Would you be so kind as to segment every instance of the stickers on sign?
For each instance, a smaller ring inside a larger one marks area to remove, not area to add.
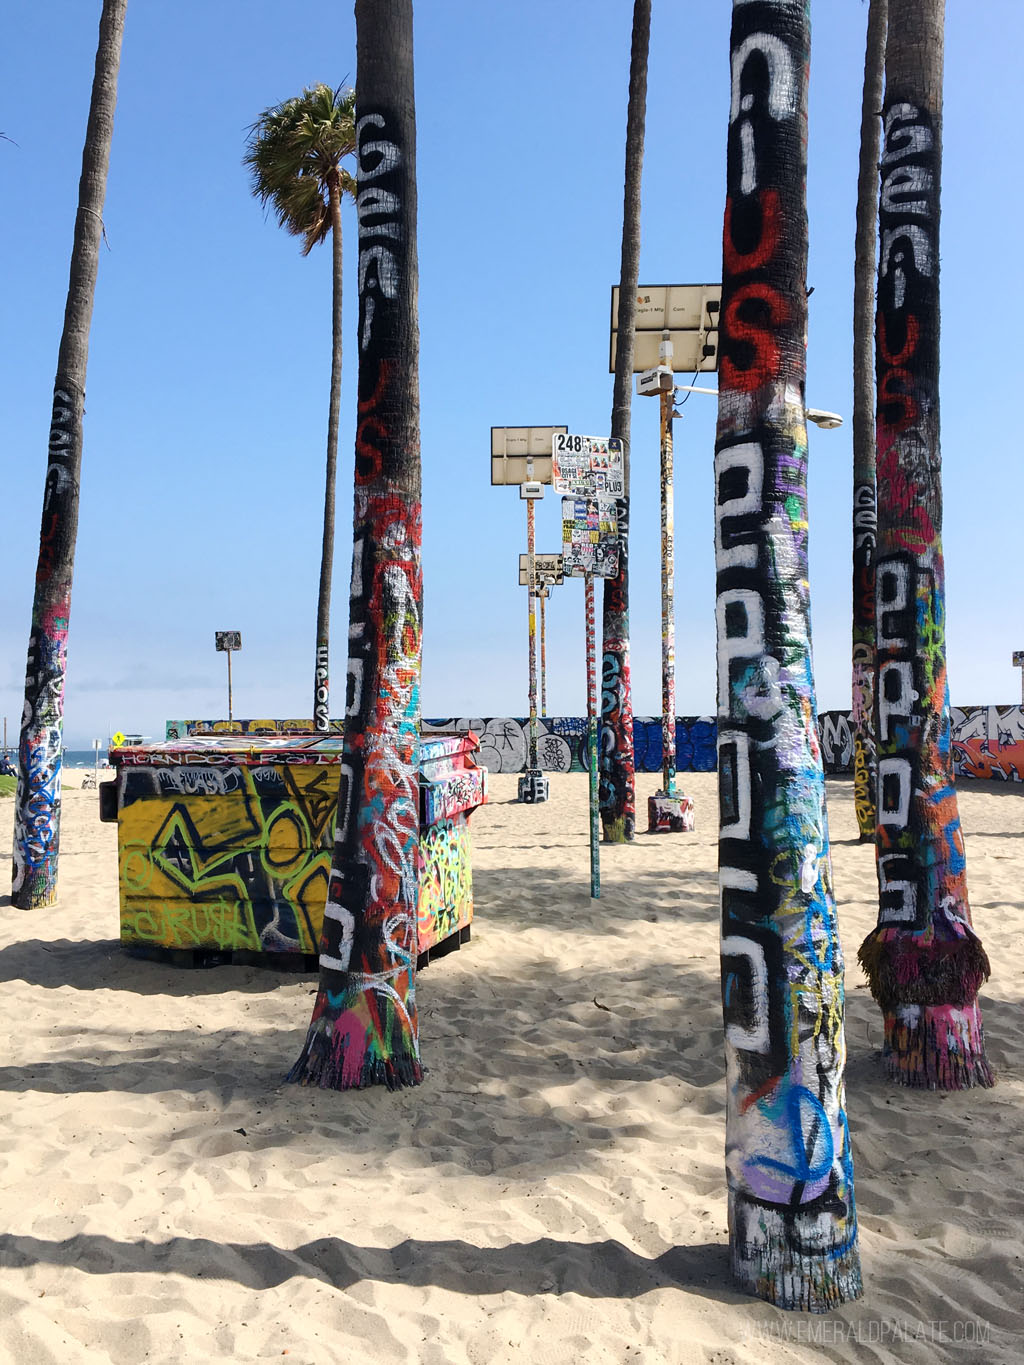
[[[619,438],[586,436],[572,433],[556,433],[552,440],[553,482],[556,491],[565,494],[586,497],[600,493],[609,496],[622,496],[624,491],[622,444]]]

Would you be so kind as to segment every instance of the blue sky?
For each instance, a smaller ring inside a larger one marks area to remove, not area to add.
[[[356,78],[351,4],[306,9],[268,0],[130,0],[89,366],[81,512],[71,625],[64,736],[76,748],[119,728],[160,737],[165,719],[226,714],[226,659],[213,651],[215,629],[240,629],[244,646],[233,662],[235,715],[291,717],[310,714],[330,350],[328,249],[306,258],[251,197],[241,163],[246,129],[262,109],[314,82]],[[517,554],[525,548],[525,512],[515,490],[489,486],[490,425],[566,423],[571,430],[604,435],[610,423],[609,292],[618,275],[631,5],[627,0],[417,0],[416,25],[425,611],[423,707],[428,716],[522,714],[526,707],[526,597],[517,584]],[[947,21],[942,240],[942,420],[950,678],[954,705],[1017,702],[1021,683],[1009,655],[1024,644],[1019,592],[1018,429],[1007,424],[1006,395],[1017,390],[1024,277],[1015,232],[1023,210],[1015,105],[1024,19],[1018,0],[951,1]],[[0,255],[5,273],[0,394],[4,574],[0,583],[0,707],[14,743],[19,723],[49,423],[100,0],[52,0],[9,10],[0,76],[3,196]],[[847,416],[839,432],[810,431],[811,590],[818,703],[823,709],[850,705],[850,363],[854,216],[865,11],[863,0],[814,0],[809,131],[810,309],[807,401]],[[720,279],[730,4],[655,0],[648,98],[641,284]],[[712,476],[716,400],[693,394],[676,426],[677,700],[681,714],[712,711],[715,679]],[[657,403],[633,400],[632,638],[635,709],[643,715],[660,709]],[[583,586],[576,580],[556,590],[549,608],[549,712],[580,715],[585,709]],[[355,345],[347,347],[340,451],[332,658],[335,716],[342,708],[350,553]],[[346,329],[355,336],[354,213],[346,210]],[[538,550],[558,549],[558,500],[549,494],[538,508]]]

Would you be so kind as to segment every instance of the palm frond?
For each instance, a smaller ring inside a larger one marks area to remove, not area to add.
[[[248,132],[243,164],[249,170],[251,193],[274,213],[280,226],[303,239],[302,252],[307,254],[330,234],[329,186],[335,176],[341,192],[355,198],[355,179],[341,167],[341,159],[355,154],[355,90],[342,87],[335,89],[322,83],[305,88],[301,95],[264,110]]]

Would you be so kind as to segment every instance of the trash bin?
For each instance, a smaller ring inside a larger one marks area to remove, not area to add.
[[[101,787],[101,816],[118,824],[120,935],[124,947],[176,960],[264,960],[281,955],[302,955],[305,967],[314,967],[330,872],[343,749],[343,737],[306,735],[212,735],[109,750],[117,779]],[[473,910],[469,816],[486,798],[487,770],[475,762],[480,743],[472,732],[428,735],[420,744],[421,866],[417,930],[420,965],[469,938]]]

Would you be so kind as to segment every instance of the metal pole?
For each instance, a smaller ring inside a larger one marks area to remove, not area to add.
[[[674,794],[676,767],[675,735],[676,723],[675,709],[674,550],[673,435],[672,431],[673,393],[670,389],[660,393],[661,506],[662,689],[663,731],[663,790],[666,795]]]
[[[92,742],[94,750],[94,782],[98,783],[99,751],[101,743],[100,739],[94,739]]]
[[[535,521],[534,499],[527,499],[528,584],[529,648],[529,770],[536,773],[538,765],[537,684],[536,609]]]
[[[541,588],[539,595],[540,599],[540,663],[541,717],[547,717],[546,691],[546,602],[548,594],[548,588],[545,583]]]
[[[591,898],[600,898],[600,833],[597,725],[598,705],[594,582],[592,574],[585,574],[587,677],[588,755],[590,820]]]
[[[228,720],[233,720],[232,709],[232,689],[231,666],[231,656],[232,652],[229,648],[227,652],[228,690]]]

